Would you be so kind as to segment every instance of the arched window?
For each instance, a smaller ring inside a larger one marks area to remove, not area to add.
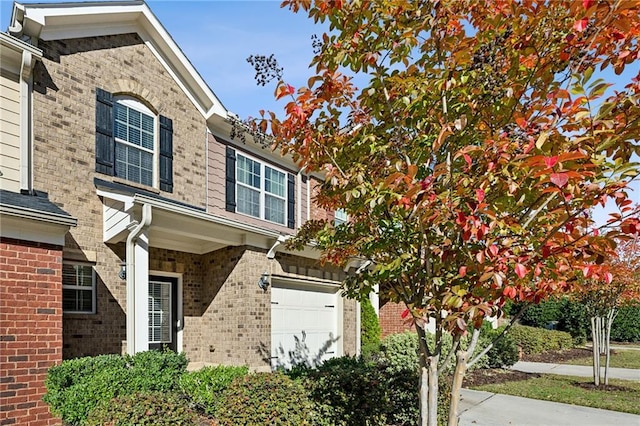
[[[130,181],[154,187],[154,171],[156,147],[156,116],[152,111],[139,101],[129,98],[116,98],[114,104],[114,123],[115,151],[115,175]]]

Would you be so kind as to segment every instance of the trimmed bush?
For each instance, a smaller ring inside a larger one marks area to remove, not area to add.
[[[235,378],[223,393],[217,416],[220,425],[302,425],[309,425],[313,416],[312,405],[302,384],[293,380],[282,373],[257,373]]]
[[[43,399],[50,407],[52,412],[71,424],[85,424],[89,412],[100,403],[119,396],[132,394],[136,392],[149,392],[154,391],[169,392],[177,390],[177,381],[186,369],[187,360],[184,355],[168,351],[164,352],[151,351],[139,353],[134,356],[105,355],[67,360],[60,365],[50,368],[45,383],[47,391]]]
[[[379,324],[379,320],[374,308],[369,299],[365,298],[360,302],[361,320],[361,352],[364,358],[370,357],[379,351],[381,333],[381,329]]]
[[[175,395],[161,392],[153,392],[151,393],[138,393],[118,397],[108,401],[103,401],[91,411],[85,424],[89,426],[100,426],[104,425],[119,426],[140,425],[175,426],[194,426],[198,424],[198,414],[190,408],[186,400]]]
[[[612,341],[635,342],[640,341],[640,305],[631,306],[620,308],[618,313],[612,325],[610,337]]]
[[[536,354],[545,352],[551,350],[558,350],[573,348],[573,339],[569,333],[555,330],[549,330],[526,326],[516,325],[509,332],[518,347],[519,346],[525,354]]]
[[[205,367],[197,371],[189,372],[182,375],[179,381],[180,390],[200,409],[209,415],[213,415],[216,413],[220,400],[222,392],[227,388],[236,377],[242,377],[248,375],[248,369],[245,365],[240,367],[234,366],[217,366],[215,367]]]
[[[516,363],[519,357],[518,350],[516,343],[508,331],[501,339],[494,343],[492,349],[487,353],[486,360],[486,367],[491,368],[496,368],[509,367]],[[494,330],[488,322],[485,322],[481,329],[481,339],[479,343],[480,347],[484,348],[490,344],[502,333],[506,326],[502,326]]]
[[[411,369],[415,371],[419,370],[419,355],[418,338],[417,333],[407,331],[403,333],[391,334],[383,339],[380,346],[380,359],[386,366],[387,372],[394,373],[407,369]],[[441,360],[448,354],[452,346],[452,339],[451,335],[445,334],[443,337]],[[485,355],[473,365],[471,369],[487,368],[488,364],[488,356]],[[454,355],[444,370],[445,375],[453,372],[456,360]],[[429,333],[425,336],[429,339],[427,343],[432,350],[435,346],[435,336]],[[471,339],[470,333],[461,339],[461,347],[466,348],[469,344]],[[481,340],[477,346],[474,354],[478,353],[487,346]]]
[[[314,404],[316,414],[314,423],[320,425],[386,425],[386,414],[389,410],[389,398],[387,388],[387,380],[381,368],[374,363],[365,361],[361,358],[341,357],[328,360],[313,370],[300,371],[293,373],[304,378],[304,385],[308,389],[310,398]]]

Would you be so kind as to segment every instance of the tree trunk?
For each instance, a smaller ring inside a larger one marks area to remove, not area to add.
[[[467,369],[467,363],[469,355],[468,351],[459,350],[456,355],[456,365],[452,384],[450,408],[448,419],[448,426],[458,426],[458,409],[461,396],[460,395],[464,377]]]
[[[604,384],[608,386],[608,377],[610,361],[610,336],[612,324],[615,318],[616,314],[616,309],[612,308],[609,312],[606,319],[606,355],[604,375]]]
[[[590,318],[591,322],[592,334],[592,342],[593,364],[593,375],[594,385],[598,386],[600,377],[599,358],[599,351],[598,324],[597,317],[594,316]]]
[[[437,426],[438,394],[438,366],[439,354],[431,355],[428,349],[425,332],[421,327],[416,326],[419,340],[420,360],[420,426]]]

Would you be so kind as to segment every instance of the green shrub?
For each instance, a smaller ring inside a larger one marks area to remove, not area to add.
[[[516,325],[509,332],[518,347],[519,346],[525,354],[536,354],[545,352],[551,350],[558,350],[567,349],[573,347],[573,339],[569,333],[555,330],[548,330],[540,328],[536,328],[527,326]]]
[[[205,367],[200,370],[186,373],[180,377],[179,384],[180,390],[195,404],[206,413],[210,415],[215,415],[220,399],[222,393],[236,377],[246,376],[248,373],[248,368],[244,366],[217,366],[215,367]]]
[[[406,370],[418,371],[419,367],[418,349],[418,335],[414,332],[407,331],[407,332],[388,335],[382,340],[380,345],[382,362],[386,365],[386,371],[389,373],[394,373]]]
[[[391,334],[383,339],[380,346],[380,359],[386,366],[388,373],[395,373],[407,369],[417,371],[419,367],[419,355],[418,338],[417,333],[407,331],[403,333]],[[451,349],[452,345],[452,336],[446,333],[443,337],[440,362],[442,362]],[[471,370],[481,368],[486,368],[488,364],[488,357],[486,354],[472,366]],[[454,355],[443,370],[444,375],[452,373],[455,367],[456,359]],[[426,333],[427,343],[432,350],[435,348],[435,338],[434,334]],[[461,348],[467,348],[471,339],[470,332],[466,336],[461,339]],[[481,340],[476,347],[474,355],[479,353],[487,345]]]
[[[557,319],[557,324],[556,329],[560,331],[565,331],[571,334],[575,345],[582,345],[586,342],[587,334],[590,333],[589,326],[589,320],[587,317],[584,305],[575,301],[565,298],[562,302],[560,315]]]
[[[387,390],[387,378],[383,373],[383,369],[377,364],[363,360],[362,358],[342,357],[328,360],[315,369],[294,373],[305,378],[303,382],[315,407],[315,423],[319,425],[386,425],[386,414],[389,410],[389,398]]]
[[[282,373],[257,373],[235,378],[223,393],[220,406],[217,413],[217,418],[220,425],[306,425],[311,424],[312,414],[312,405],[302,384],[293,380]]]
[[[186,400],[175,395],[161,392],[153,392],[149,393],[137,393],[129,395],[124,395],[107,401],[103,401],[91,411],[85,424],[89,426],[100,426],[104,425],[117,426],[142,425],[173,426],[171,425],[192,426],[198,425],[198,416],[189,406]]]
[[[512,336],[508,332],[497,341],[494,340],[502,333],[506,326],[501,326],[494,330],[488,322],[485,322],[481,329],[481,340],[479,343],[481,348],[484,348],[495,341],[494,345],[491,350],[487,353],[486,364],[487,368],[499,368],[511,366],[517,362],[519,357],[518,350],[516,343]]]
[[[610,338],[614,341],[636,342],[640,341],[640,305],[631,306],[620,308],[618,313],[612,325]]]
[[[45,383],[47,391],[43,399],[50,407],[52,412],[71,424],[84,424],[89,412],[100,403],[119,396],[140,392],[158,391],[167,392],[177,390],[177,381],[186,368],[187,360],[184,354],[178,354],[168,351],[164,352],[151,351],[139,353],[134,356],[106,355],[67,360],[60,365],[50,368]]]
[[[378,317],[373,306],[367,297],[360,302],[361,322],[361,352],[364,357],[369,357],[378,352],[380,344],[381,330]]]
[[[523,325],[539,328],[549,328],[551,324],[555,324],[563,314],[563,300],[557,299],[550,299],[531,306],[527,309],[520,319],[520,323]]]

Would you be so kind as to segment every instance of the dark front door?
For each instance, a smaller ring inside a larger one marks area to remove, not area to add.
[[[177,279],[175,278],[156,276],[149,276],[149,295],[148,299],[149,309],[149,324],[148,329],[149,349],[156,350],[161,350],[167,348],[177,352]]]

